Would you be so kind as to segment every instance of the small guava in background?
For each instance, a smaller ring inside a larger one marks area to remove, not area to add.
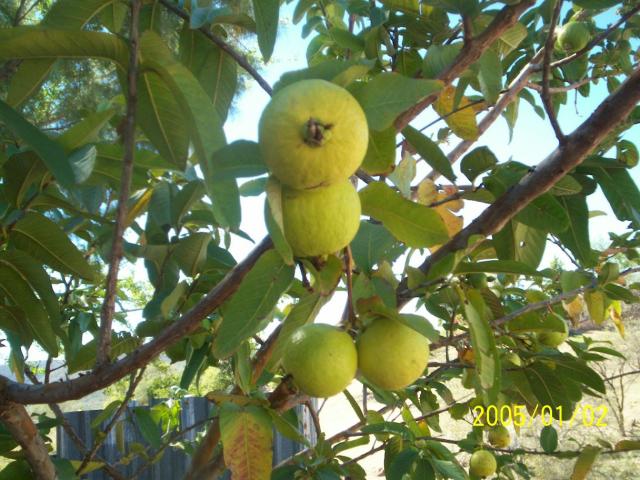
[[[490,452],[486,450],[477,450],[471,455],[469,466],[470,464],[469,473],[472,475],[483,478],[495,474],[497,467],[497,462],[494,455]]]
[[[284,234],[295,256],[302,257],[320,256],[336,252],[345,247],[353,240],[359,228],[361,209],[360,201],[356,188],[346,179],[325,187],[308,190],[297,190],[282,186],[282,205]]]
[[[297,329],[293,334],[285,350],[283,361],[283,366],[286,372],[292,375],[294,382],[300,390],[309,396],[323,398],[335,395],[344,390],[354,378],[357,370],[357,352],[353,341],[350,335],[344,331],[334,326],[323,324],[310,324]]]
[[[538,339],[540,343],[551,348],[555,348],[562,344],[567,339],[569,334],[569,330],[568,326],[565,321],[564,326],[564,331],[562,332],[550,331],[546,332],[542,332],[538,334]]]
[[[378,318],[373,320],[360,336],[357,341],[359,369],[365,379],[375,386],[385,390],[397,390],[413,384],[422,374],[427,365],[429,354],[429,342],[423,335],[398,321],[385,318]]]
[[[564,25],[558,35],[557,40],[558,46],[567,53],[573,53],[585,47],[591,39],[591,36],[588,24],[584,22],[573,21]]]
[[[498,448],[507,448],[511,442],[511,438],[510,433],[508,429],[502,425],[497,425],[488,430],[488,440],[491,445]]]
[[[355,172],[362,162],[368,147],[368,129],[366,117],[357,100],[344,88],[324,80],[313,79],[300,81],[287,86],[276,93],[263,112],[259,124],[259,142],[264,161],[270,170],[283,184],[296,189],[305,189],[328,185],[347,178]]]

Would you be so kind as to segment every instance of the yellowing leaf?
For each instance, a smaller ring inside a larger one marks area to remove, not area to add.
[[[621,314],[621,302],[618,300],[614,300],[609,307],[609,315],[614,324],[618,330],[621,337],[625,338],[625,330]]]
[[[590,317],[595,324],[600,325],[604,321],[606,308],[605,301],[606,301],[604,293],[600,291],[593,291],[585,293],[585,300]]]
[[[230,469],[233,480],[267,480],[271,477],[272,455],[272,419],[265,410],[259,407],[251,405],[243,407],[230,403],[224,403],[221,409],[220,416],[220,430],[225,464]]]
[[[433,207],[443,221],[450,237],[452,237],[462,229],[463,225],[463,218],[452,213],[460,210],[463,206],[463,201],[459,199],[455,199]],[[446,186],[442,192],[438,192],[436,187],[433,181],[429,179],[425,179],[419,184],[416,195],[418,202],[427,205],[433,204],[435,202],[442,201],[456,192],[456,188],[452,186]],[[432,253],[438,249],[440,245],[436,245],[430,249]]]
[[[442,91],[434,105],[434,108],[439,115],[444,117],[446,115],[445,121],[454,134],[465,140],[474,140],[478,138],[479,134],[476,119],[476,113],[474,109],[470,107],[466,108],[471,102],[464,96],[456,106],[455,103],[455,87],[449,86]],[[450,113],[456,110],[456,113]]]
[[[587,446],[581,453],[577,460],[572,474],[569,480],[582,480],[586,479],[597,457],[602,449],[594,446]]]
[[[568,302],[563,301],[562,305],[574,325],[578,323],[579,319],[584,307],[584,302],[581,296],[576,296],[572,301]]]

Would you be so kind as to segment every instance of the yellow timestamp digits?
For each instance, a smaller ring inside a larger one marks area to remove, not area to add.
[[[605,420],[609,408],[603,404],[595,406],[590,404],[576,405],[571,413],[569,420],[563,420],[566,416],[562,406],[541,405],[536,404],[532,411],[527,410],[526,405],[520,404],[499,406],[491,405],[487,407],[479,405],[473,407],[474,420],[472,425],[483,427],[493,427],[498,425],[507,426],[513,425],[520,428],[533,425],[534,420],[538,415],[543,426],[550,426],[555,423],[558,427],[578,425],[580,424],[586,427],[604,427],[608,425]]]

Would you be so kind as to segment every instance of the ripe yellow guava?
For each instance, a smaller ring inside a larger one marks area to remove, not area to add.
[[[509,446],[511,442],[510,434],[507,428],[501,425],[497,425],[490,429],[488,433],[488,439],[489,443],[495,447],[500,448],[505,448]]]
[[[271,171],[283,184],[296,189],[305,189],[328,185],[351,176],[362,163],[368,147],[368,129],[366,117],[360,105],[348,91],[338,85],[322,80],[315,79],[296,82],[277,92],[264,110],[259,123],[259,142],[264,161]]]
[[[355,236],[359,228],[361,209],[360,200],[357,192],[348,179],[331,185],[308,190],[299,190],[283,187],[282,192],[282,206],[284,235],[290,245],[295,256],[302,257],[317,256],[333,253],[347,246]]]
[[[286,372],[291,374],[295,383],[301,391],[310,396],[323,398],[332,396],[344,390],[354,378],[357,370],[357,352],[353,341],[349,334],[334,326],[323,324],[310,324],[297,329],[293,334],[285,350],[283,361],[283,365]]]
[[[563,26],[558,36],[557,41],[560,48],[568,53],[572,53],[582,49],[587,45],[590,40],[590,33],[588,25],[584,22],[574,21],[576,22],[570,22]]]
[[[495,473],[497,467],[497,463],[495,457],[491,452],[484,450],[478,450],[473,453],[470,459],[470,466],[469,470],[470,474],[479,477],[487,477]]]
[[[407,326],[397,321],[385,318],[377,318],[366,328],[357,341],[359,370],[366,379],[374,385],[385,390],[398,390],[414,383],[422,374],[426,367],[429,355],[429,344],[427,339],[419,333]]]
[[[557,332],[553,331],[547,332],[542,332],[538,334],[538,338],[539,342],[546,346],[554,348],[558,347],[561,344],[567,339],[569,334],[568,325],[564,323],[564,332]]]

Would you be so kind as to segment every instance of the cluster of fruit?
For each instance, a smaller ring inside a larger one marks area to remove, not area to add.
[[[355,236],[359,227],[361,208],[357,191],[349,180],[363,161],[368,147],[368,129],[366,117],[360,105],[348,91],[335,84],[322,80],[301,80],[285,87],[276,93],[262,114],[259,125],[259,142],[263,158],[272,175],[282,186],[282,232],[296,257],[313,257],[333,253],[347,246]]]

